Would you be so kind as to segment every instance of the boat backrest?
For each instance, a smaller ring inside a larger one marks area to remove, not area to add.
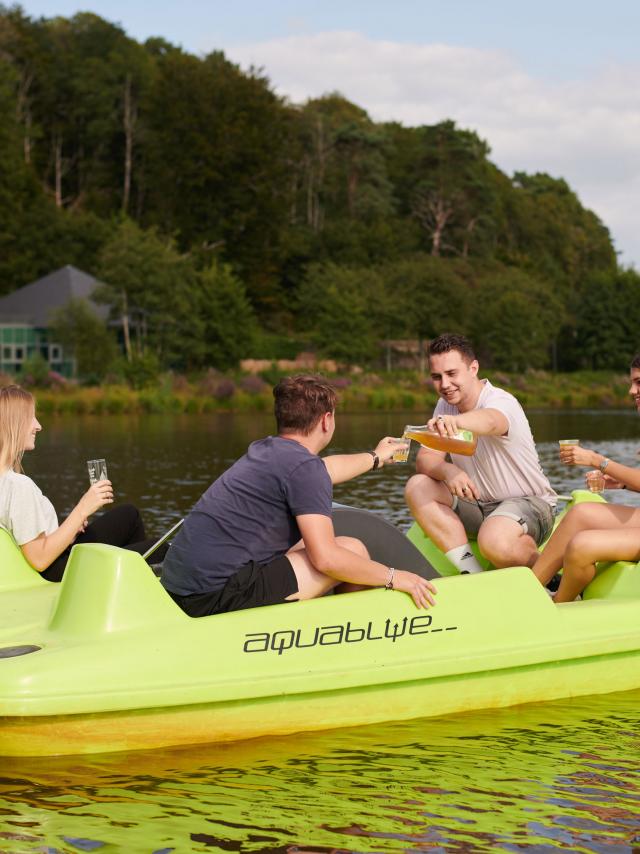
[[[336,536],[350,536],[359,539],[367,548],[371,559],[415,573],[427,579],[437,578],[439,574],[429,561],[429,556],[422,553],[420,549],[398,529],[382,517],[368,511],[341,505],[334,505],[332,511],[333,524]]]
[[[31,567],[9,531],[0,526],[0,591],[32,586],[49,583],[38,572]]]
[[[134,630],[144,626],[163,627],[167,624],[192,620],[171,599],[140,554],[133,551],[97,543],[75,545],[72,549],[49,625],[51,631],[74,636],[96,637],[115,632]]]

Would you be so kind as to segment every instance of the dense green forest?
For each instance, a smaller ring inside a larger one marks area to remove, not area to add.
[[[100,296],[123,321],[129,359],[154,359],[159,366],[188,371],[210,366],[230,368],[242,357],[287,358],[304,349],[350,363],[385,365],[385,340],[426,339],[447,329],[470,334],[485,364],[501,370],[625,368],[636,347],[636,330],[640,325],[639,274],[619,267],[608,229],[562,179],[543,174],[505,174],[491,162],[488,142],[449,121],[419,128],[372,121],[363,109],[335,93],[297,105],[276,96],[262,69],[242,70],[218,52],[196,57],[158,37],[139,44],[116,25],[86,12],[70,18],[32,19],[19,7],[0,7],[0,294],[9,292],[67,263],[76,265],[106,282]],[[87,323],[80,306],[57,322],[69,341]],[[104,354],[89,353],[98,364],[106,364],[109,342],[104,338]]]

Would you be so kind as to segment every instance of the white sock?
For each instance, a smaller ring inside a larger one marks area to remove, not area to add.
[[[456,566],[461,573],[476,573],[484,571],[479,563],[474,554],[468,541],[466,543],[447,552],[446,556],[454,566]]]

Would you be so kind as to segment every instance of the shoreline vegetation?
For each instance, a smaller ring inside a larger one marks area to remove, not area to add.
[[[140,389],[117,383],[88,387],[70,383],[55,383],[46,387],[30,386],[36,396],[39,413],[52,414],[132,414],[153,413],[270,412],[272,408],[272,386],[283,373],[274,370],[260,375],[221,374],[213,370],[195,378],[168,372]],[[604,371],[584,371],[567,374],[536,371],[514,374],[486,370],[481,376],[513,393],[525,408],[570,409],[623,407],[628,400],[628,378],[623,374]],[[338,390],[341,411],[354,413],[382,411],[427,412],[435,405],[437,397],[427,377],[412,370],[389,374],[363,373],[356,375],[327,376]]]

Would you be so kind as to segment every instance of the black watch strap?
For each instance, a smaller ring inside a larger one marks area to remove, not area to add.
[[[380,462],[379,458],[376,452],[372,450],[368,451],[372,456],[373,458],[373,465],[371,470],[374,471],[379,468]]]

